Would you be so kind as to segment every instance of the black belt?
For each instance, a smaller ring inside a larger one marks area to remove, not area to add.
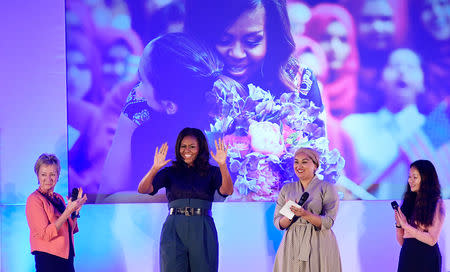
[[[182,215],[189,216],[204,215],[211,216],[211,211],[210,209],[196,208],[189,207],[186,207],[182,208],[170,208],[169,211],[169,215]]]

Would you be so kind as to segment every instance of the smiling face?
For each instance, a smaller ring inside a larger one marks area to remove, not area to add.
[[[408,182],[412,192],[417,192],[420,190],[421,180],[421,176],[419,172],[415,167],[411,167],[409,173]]]
[[[55,187],[58,180],[58,168],[56,164],[42,164],[39,169],[38,175],[39,185],[39,190],[44,193],[53,193],[54,187]]]
[[[261,4],[257,8],[243,13],[222,35],[216,45],[217,52],[223,57],[225,64],[224,70],[227,75],[241,83],[245,84],[252,77],[261,70],[261,67],[267,51],[267,36],[265,26],[265,8]]]
[[[193,166],[195,159],[196,159],[199,152],[199,146],[198,142],[196,138],[192,136],[185,136],[181,142],[180,149],[180,154],[183,160],[187,165],[192,166]]]
[[[294,169],[295,173],[300,180],[308,182],[309,181],[315,176],[315,172],[317,168],[317,167],[308,155],[304,153],[299,153],[295,156],[294,161]]]

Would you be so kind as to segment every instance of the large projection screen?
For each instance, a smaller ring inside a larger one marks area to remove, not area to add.
[[[324,179],[337,184],[341,199],[400,199],[405,190],[410,163],[418,159],[430,159],[435,165],[440,177],[444,199],[450,196],[449,134],[449,50],[450,25],[434,22],[430,1],[337,1],[333,4],[322,1],[288,1],[287,8],[295,49],[291,54],[302,66],[310,68],[320,90],[322,106],[301,99],[292,103],[284,98],[293,92],[262,81],[242,80],[243,92],[209,106],[207,96],[213,91],[232,92],[225,86],[210,85],[196,93],[186,94],[182,88],[170,92],[164,84],[183,84],[179,73],[153,73],[157,81],[165,83],[154,87],[152,98],[131,90],[146,77],[139,65],[144,48],[148,43],[166,33],[188,31],[185,26],[194,16],[203,16],[205,33],[197,33],[225,65],[221,73],[239,81],[230,71],[230,61],[221,49],[238,19],[239,0],[221,7],[219,1],[184,1],[180,0],[154,1],[99,1],[67,0],[66,5],[69,188],[83,187],[92,203],[118,202],[166,202],[165,192],[161,189],[155,196],[139,195],[137,191],[138,182],[151,167],[155,148],[165,142],[169,145],[169,158],[173,159],[176,135],[184,127],[198,127],[204,131],[213,150],[213,140],[222,137],[230,147],[228,165],[235,183],[235,193],[224,201],[274,201],[282,185],[297,180],[292,170],[292,155],[299,146],[310,146],[319,150],[322,156],[320,174]],[[272,15],[267,15],[265,28],[268,44],[264,59],[265,68],[282,50],[271,39]],[[239,44],[249,47],[258,42],[244,37]],[[222,24],[223,33],[213,31],[215,26]],[[219,6],[223,12],[221,17],[214,16]],[[280,117],[288,107],[291,113]],[[448,9],[448,4],[439,8]]]

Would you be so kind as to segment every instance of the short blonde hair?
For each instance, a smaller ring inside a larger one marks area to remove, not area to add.
[[[48,165],[56,165],[57,167],[58,176],[60,175],[61,167],[59,159],[55,156],[57,155],[44,153],[40,155],[35,164],[34,169],[34,170],[37,176],[39,173],[40,168],[43,164]]]
[[[320,162],[320,157],[318,152],[312,148],[302,147],[303,148],[299,148],[295,153],[294,157],[295,157],[299,154],[304,154],[309,158],[310,158],[312,162],[316,165],[317,168],[319,168]]]

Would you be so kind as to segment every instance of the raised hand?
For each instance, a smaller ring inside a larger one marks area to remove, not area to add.
[[[77,201],[79,201],[78,205],[79,204],[80,204],[78,208],[76,210],[77,214],[79,212],[82,206],[87,201],[87,197],[85,193],[83,196],[83,189],[80,187],[78,192]]]
[[[228,149],[221,138],[219,138],[217,142],[217,140],[215,140],[216,154],[214,154],[211,150],[211,155],[216,162],[220,165],[222,165],[226,164],[227,151]]]
[[[166,160],[167,150],[168,152],[168,147],[167,143],[163,143],[160,148],[156,147],[154,158],[153,168],[158,171],[169,163],[171,160]]]

